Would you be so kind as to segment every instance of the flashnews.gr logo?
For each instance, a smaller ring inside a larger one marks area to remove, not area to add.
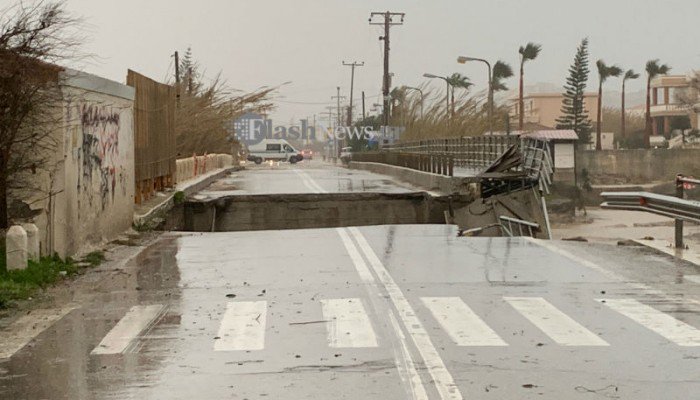
[[[253,113],[247,113],[234,121],[233,126],[235,138],[239,141],[248,145],[257,144],[265,138],[265,131],[259,127],[264,124],[264,120],[261,115]]]
[[[247,113],[232,122],[233,128],[232,137],[248,146],[256,144],[260,142],[264,139],[282,139],[295,140],[299,139],[304,140],[316,141],[316,127],[309,125],[307,120],[301,120],[301,125],[281,126],[273,126],[273,121],[255,113]],[[370,126],[354,127],[339,126],[332,128],[328,128],[323,125],[319,125],[322,136],[321,140],[331,141],[352,138],[371,140],[377,135]]]

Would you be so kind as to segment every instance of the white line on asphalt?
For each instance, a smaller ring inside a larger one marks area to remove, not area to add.
[[[655,295],[665,300],[672,302],[680,302],[691,303],[696,306],[700,306],[700,301],[693,299],[687,298],[687,296],[670,295],[662,291],[655,289],[648,285],[642,283],[632,282],[620,275],[606,269],[590,261],[575,255],[558,247],[549,240],[542,240],[529,237],[523,237],[525,240],[544,248],[596,271],[613,280],[625,283],[628,287],[643,291],[649,294]]]
[[[326,193],[328,192],[319,185],[306,173],[298,169],[294,169],[294,170],[301,178],[303,182],[312,192],[317,193]]]
[[[151,328],[163,314],[165,310],[165,306],[161,305],[150,305],[146,306],[133,306],[125,315],[107,334],[102,340],[99,345],[92,350],[91,354],[96,355],[117,354],[127,352],[133,344],[134,340]]]
[[[507,344],[466,304],[458,297],[423,297],[421,300],[452,339],[459,346],[507,346]]]
[[[544,299],[539,297],[504,297],[505,300],[534,325],[542,331],[555,342],[564,346],[609,346],[609,344],[562,312]]]
[[[413,400],[428,400],[426,392],[409,351],[406,343],[406,339],[393,313],[389,308],[388,313],[394,330],[399,340],[399,346],[400,356],[397,354],[395,359],[398,372],[401,379],[410,391]],[[378,286],[376,281],[359,252],[355,245],[350,238],[345,228],[336,228],[337,231],[349,255],[358,274],[363,282],[371,288],[376,290]]]
[[[27,315],[20,317],[7,327],[8,332],[2,331],[2,340],[0,340],[0,360],[7,359],[11,357],[25,346],[31,341],[54,323],[62,318],[73,310],[78,307],[74,305],[69,305],[59,309],[50,309],[36,310]]]
[[[369,318],[360,298],[343,298],[341,299],[331,299],[321,300],[323,316],[327,321],[328,341],[330,347],[339,348],[359,348],[378,347],[376,336]]]
[[[397,369],[402,380],[411,390],[411,395],[413,400],[429,400],[428,396],[417,371],[409,350],[407,346],[406,339],[393,312],[389,308],[388,315],[393,329],[399,339],[400,350],[402,355],[401,362],[397,362]]]
[[[214,348],[215,351],[264,350],[267,305],[267,301],[252,301],[250,302],[229,302],[221,322]]]
[[[342,228],[337,228],[337,231],[353,263],[358,274],[363,282],[370,284],[376,284],[374,278],[359,252],[354,245],[349,236],[346,229]]]
[[[401,290],[372,249],[362,234],[357,228],[352,227],[348,229],[365,255],[374,272],[388,294],[390,299],[397,310],[400,318],[413,343],[420,354],[438,392],[441,399],[461,400],[463,397],[438,352],[432,343],[428,334],[420,320]]]
[[[692,326],[654,308],[633,299],[599,299],[598,301],[602,302],[612,309],[629,318],[650,330],[681,346],[700,346],[700,331]]]
[[[700,284],[700,275],[684,275],[683,278],[684,280],[695,283]]]

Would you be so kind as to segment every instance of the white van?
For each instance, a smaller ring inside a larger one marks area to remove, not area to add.
[[[285,139],[263,139],[262,141],[256,144],[248,146],[249,153],[247,159],[247,160],[260,164],[264,161],[269,160],[286,161],[293,163],[303,160],[303,156],[290,144]]]

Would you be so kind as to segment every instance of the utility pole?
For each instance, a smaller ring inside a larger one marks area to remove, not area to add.
[[[355,67],[359,67],[364,66],[364,62],[359,63],[355,62],[349,63],[345,63],[343,60],[342,65],[351,67],[351,78],[350,93],[348,113],[347,120],[347,126],[352,126],[352,117],[353,97],[354,77],[354,73]]]
[[[341,126],[342,124],[342,116],[340,108],[340,102],[341,98],[344,99],[345,97],[340,95],[340,88],[338,85],[337,90],[337,94],[338,95],[330,97],[333,99],[337,99],[337,126]],[[336,143],[336,145],[337,149],[336,149],[335,153],[338,157],[340,156],[341,146],[337,145],[338,141],[337,134],[335,138],[334,136],[334,143]]]
[[[389,123],[390,98],[389,98],[391,83],[389,68],[390,35],[390,27],[393,25],[402,25],[405,17],[405,13],[396,13],[388,11],[384,12],[372,12],[369,19],[369,25],[384,25],[384,35],[378,39],[384,41],[384,64],[383,87],[383,101],[384,125],[388,128]],[[383,22],[373,22],[374,17],[379,16],[383,17]],[[400,17],[400,21],[396,22],[393,20]]]
[[[337,90],[337,95],[335,96],[331,96],[331,99],[337,99],[337,114],[336,114],[338,119],[337,124],[338,126],[342,125],[342,115],[340,111],[340,101],[341,99],[345,99],[345,96],[341,96],[340,93],[340,88],[338,85]]]
[[[179,59],[179,55],[178,51],[175,51],[174,54],[175,73],[176,91],[176,99],[178,107],[179,107],[180,99],[180,88]]]
[[[366,92],[362,91],[362,114],[363,122],[366,118],[365,109],[365,93]]]

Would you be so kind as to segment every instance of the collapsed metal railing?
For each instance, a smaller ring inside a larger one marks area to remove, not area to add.
[[[536,182],[542,192],[549,193],[552,182],[553,168],[549,141],[532,138],[521,138],[517,136],[481,136],[444,139],[435,139],[398,143],[391,146],[386,146],[379,152],[359,153],[353,154],[353,160],[358,161],[386,163],[450,176],[455,174],[482,177],[492,180],[487,185],[487,191],[499,192],[499,187],[518,188],[530,186],[530,182]],[[509,178],[504,180],[499,178]]]
[[[605,201],[601,205],[602,208],[649,212],[675,219],[675,248],[683,248],[683,222],[687,221],[696,223],[700,223],[700,202],[691,200],[684,199],[686,188],[692,185],[700,184],[700,180],[678,174],[675,181],[676,191],[676,197],[646,192],[603,192],[601,195]]]

